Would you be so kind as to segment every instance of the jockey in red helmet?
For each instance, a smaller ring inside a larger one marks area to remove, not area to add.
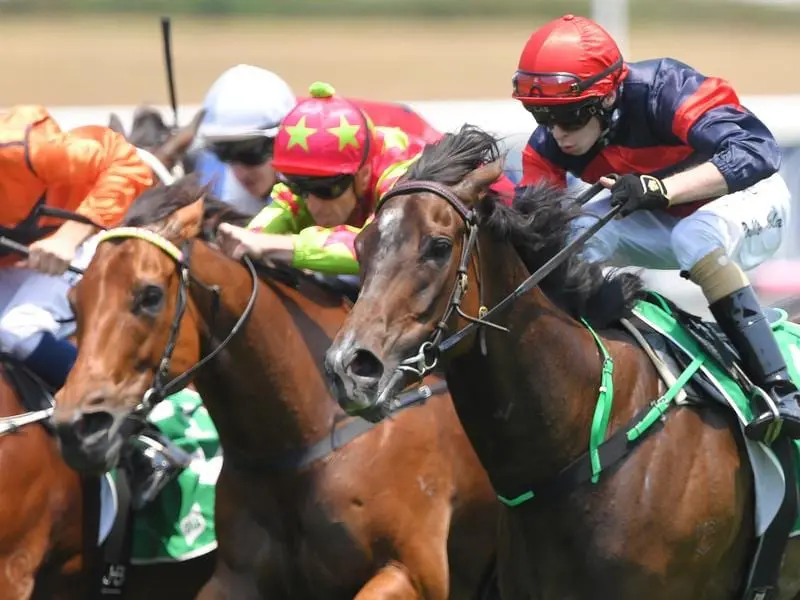
[[[564,185],[567,171],[591,184],[599,180],[611,191],[586,205],[586,215],[574,223],[577,235],[613,206],[622,205],[621,218],[610,222],[585,244],[584,258],[657,269],[680,269],[685,276],[700,286],[717,321],[736,348],[752,381],[774,397],[783,421],[783,433],[800,439],[800,395],[790,378],[786,364],[744,271],[753,268],[776,253],[788,226],[790,195],[778,172],[781,151],[769,129],[740,103],[738,96],[726,80],[705,76],[687,65],[667,57],[626,64],[614,39],[598,24],[587,18],[567,15],[549,23],[533,33],[523,49],[513,81],[513,96],[531,113],[538,124],[523,153],[523,185],[541,182]],[[748,430],[756,438],[763,436],[771,419],[760,416]]]
[[[246,230],[223,223],[218,230],[221,247],[236,259],[246,254],[256,257],[287,262],[295,267],[337,275],[355,275],[359,271],[354,249],[354,238],[371,219],[378,201],[410,167],[430,140],[415,137],[398,128],[375,126],[365,111],[352,101],[337,95],[329,84],[315,83],[310,88],[311,98],[301,100],[284,119],[276,138],[272,165],[280,182],[272,191],[273,202],[259,213]]]

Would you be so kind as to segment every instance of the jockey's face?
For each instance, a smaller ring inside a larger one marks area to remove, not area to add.
[[[595,144],[602,134],[603,126],[596,114],[597,105],[589,101],[584,101],[574,105],[570,104],[552,108],[544,107],[525,107],[532,113],[539,124],[548,128],[559,147],[565,154],[579,156],[587,153]],[[616,91],[602,99],[602,107],[607,110],[612,107],[616,99]]]
[[[241,185],[253,196],[259,198],[266,198],[269,194],[276,183],[276,177],[270,161],[268,161],[260,165],[254,166],[250,166],[234,162],[230,163],[231,168],[235,176]]]
[[[332,178],[320,178],[317,182],[306,181],[307,191],[299,190],[292,190],[296,193],[300,192],[305,199],[308,209],[315,223],[322,227],[333,227],[345,224],[350,217],[367,188],[370,172],[369,167],[363,167],[353,176],[347,176],[346,185],[342,190],[341,176]],[[331,186],[323,193],[315,194],[313,190],[319,184],[324,184],[326,179],[331,182]]]
[[[356,206],[357,202],[357,197],[352,185],[336,198],[328,199],[322,199],[312,194],[306,195],[306,204],[310,213],[316,224],[322,227],[333,227],[345,224]]]
[[[575,156],[579,156],[588,152],[598,140],[602,132],[600,120],[596,117],[592,117],[581,129],[563,128],[558,125],[554,125],[551,129],[552,134],[560,149],[566,154]]]
[[[259,198],[266,198],[277,181],[270,162],[273,154],[274,144],[274,138],[260,136],[258,137],[247,137],[240,139],[217,141],[208,146],[209,150],[216,155],[219,160],[231,166],[233,173],[242,186],[252,195]]]

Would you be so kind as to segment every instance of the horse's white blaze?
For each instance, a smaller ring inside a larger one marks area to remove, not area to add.
[[[382,211],[379,216],[377,224],[380,237],[380,244],[376,255],[374,259],[379,268],[386,258],[388,253],[396,248],[399,242],[403,212],[403,206],[393,206]]]
[[[381,241],[392,242],[399,232],[399,225],[403,214],[402,207],[394,206],[381,212],[378,221],[378,229],[381,235]]]

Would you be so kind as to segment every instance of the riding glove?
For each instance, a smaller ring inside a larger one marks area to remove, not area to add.
[[[611,189],[611,202],[612,206],[622,205],[619,215],[623,217],[641,209],[649,210],[664,209],[670,206],[670,202],[664,184],[660,179],[650,175],[636,175],[631,174],[618,177]]]

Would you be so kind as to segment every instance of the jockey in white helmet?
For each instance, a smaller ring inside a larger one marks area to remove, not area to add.
[[[205,183],[214,176],[222,177],[215,189],[221,199],[247,214],[255,214],[264,206],[276,181],[270,162],[275,137],[282,120],[295,104],[296,98],[287,83],[275,73],[252,65],[240,64],[227,70],[212,84],[203,102],[205,116],[198,132],[200,142],[217,160],[199,159],[196,168]],[[209,167],[209,162],[216,163],[217,168]],[[221,162],[225,168],[219,168]]]

